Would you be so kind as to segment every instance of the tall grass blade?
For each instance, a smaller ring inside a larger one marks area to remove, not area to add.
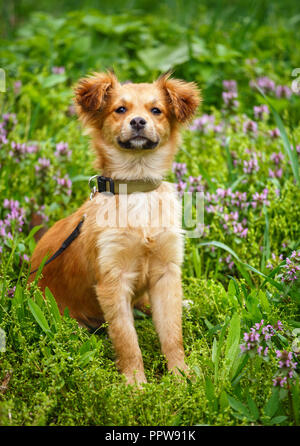
[[[212,241],[208,242],[203,242],[198,245],[201,246],[212,246],[220,248],[225,250],[231,254],[237,261],[237,267],[242,266],[240,267],[245,268],[259,275],[264,278],[271,284],[278,289],[278,290],[283,291],[283,285],[255,268],[248,264],[243,262],[242,261],[232,249],[227,245],[221,242],[215,241]],[[244,270],[239,270],[242,271]]]
[[[297,184],[300,186],[299,165],[296,149],[292,150],[292,147],[289,141],[289,139],[282,120],[280,116],[270,101],[266,96],[262,90],[256,84],[256,87],[259,92],[264,98],[269,106],[273,114],[276,123],[279,129],[283,144],[286,153],[291,163],[293,174]]]
[[[265,225],[264,238],[263,253],[261,263],[261,270],[265,272],[266,263],[270,256],[270,249],[269,230],[269,219],[267,209],[264,203],[263,208],[263,210],[265,218]]]

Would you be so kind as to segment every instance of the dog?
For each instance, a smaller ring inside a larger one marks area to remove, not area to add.
[[[52,255],[84,217],[80,234],[61,255],[44,267],[38,284],[43,292],[47,286],[55,296],[61,314],[67,307],[71,316],[84,326],[97,328],[105,321],[108,325],[108,332],[116,354],[118,368],[125,376],[128,384],[140,384],[146,382],[142,357],[133,320],[133,305],[143,309],[150,303],[153,322],[158,334],[162,351],[166,358],[168,369],[176,374],[187,370],[182,337],[182,300],[181,269],[184,247],[181,225],[181,207],[174,185],[162,180],[169,170],[178,147],[181,127],[191,120],[200,102],[200,91],[195,83],[172,78],[168,72],[152,83],[120,83],[113,72],[96,73],[80,80],[75,88],[74,100],[79,118],[89,133],[96,156],[96,167],[121,190],[121,184],[129,189],[129,194],[96,192],[94,198],[85,202],[75,213],[59,221],[42,236],[35,249],[30,263],[33,273],[47,255]],[[105,225],[102,216],[114,211],[122,215],[123,211],[127,211],[128,222],[120,226]],[[167,213],[170,221],[166,227],[163,223],[151,224],[153,210],[160,208],[162,221]],[[123,197],[128,200],[127,205],[122,204]],[[151,203],[151,214],[149,218],[149,207]]]

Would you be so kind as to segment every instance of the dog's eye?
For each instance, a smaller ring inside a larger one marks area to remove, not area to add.
[[[157,115],[162,113],[160,109],[155,107],[151,109],[151,111],[153,114],[157,114]]]
[[[120,107],[119,107],[114,111],[117,113],[121,114],[126,112],[127,111],[126,107],[122,106]]]

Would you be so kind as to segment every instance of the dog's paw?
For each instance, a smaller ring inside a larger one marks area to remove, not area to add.
[[[132,386],[142,387],[142,383],[143,384],[147,383],[147,380],[143,372],[133,371],[135,372],[129,373],[124,373],[126,384]]]

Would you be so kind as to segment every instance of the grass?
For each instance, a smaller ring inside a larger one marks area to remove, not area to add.
[[[41,0],[38,12],[30,1],[4,4],[0,56],[7,75],[7,91],[0,94],[0,279],[0,340],[6,337],[6,348],[0,342],[0,425],[153,425],[164,426],[219,425],[299,425],[300,279],[300,219],[299,158],[300,146],[300,95],[291,90],[291,72],[300,65],[298,15],[293,2],[255,2],[244,7],[241,2],[190,2],[187,9],[182,1],[152,2],[144,1],[103,3],[101,12],[94,1],[74,2],[72,11],[68,2],[56,2],[55,13]],[[184,296],[183,321],[184,344],[191,376],[174,377],[168,374],[151,318],[136,310],[135,323],[143,356],[148,383],[141,390],[127,386],[115,367],[114,354],[105,325],[93,334],[82,328],[66,313],[60,317],[53,294],[48,289],[45,301],[35,283],[27,288],[28,260],[35,247],[34,233],[41,227],[49,226],[78,208],[89,195],[87,179],[95,173],[92,154],[72,108],[72,87],[80,76],[113,66],[121,80],[150,81],[166,69],[174,69],[175,76],[198,82],[203,92],[203,105],[191,127],[185,130],[174,168],[167,178],[187,190],[197,186],[204,190],[204,219],[201,238],[186,238],[183,271]],[[226,80],[236,81],[231,102],[226,103]],[[254,107],[268,105],[268,112],[257,114]],[[280,364],[286,354],[292,356],[289,365]],[[260,335],[258,339],[249,341],[252,332]]]

